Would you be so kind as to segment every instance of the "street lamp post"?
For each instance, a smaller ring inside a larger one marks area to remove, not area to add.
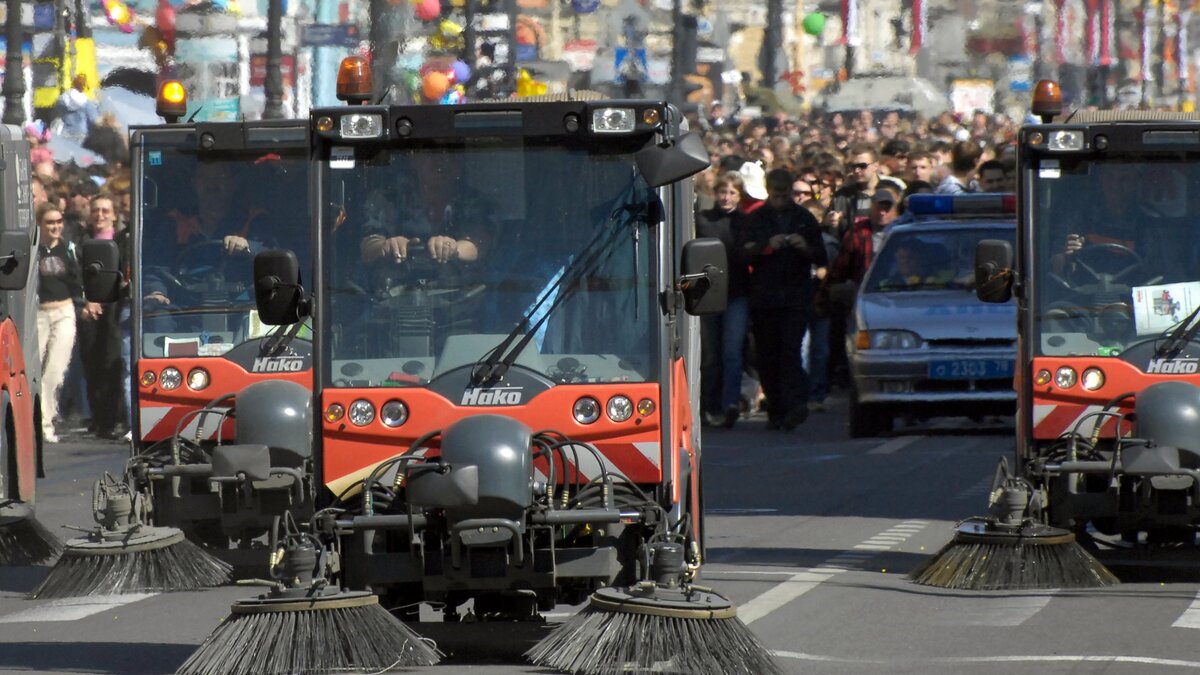
[[[5,107],[2,119],[4,123],[19,125],[25,122],[24,99],[26,88],[24,76],[22,51],[23,31],[21,20],[21,0],[6,0],[7,15],[6,20],[6,66],[3,87]]]
[[[266,71],[264,85],[265,103],[263,115],[263,119],[281,119],[285,117],[282,99],[283,95],[283,88],[281,67],[282,61],[281,31],[282,15],[282,0],[269,0],[268,5],[267,40]]]

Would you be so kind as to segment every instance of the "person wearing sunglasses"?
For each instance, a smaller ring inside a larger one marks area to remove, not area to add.
[[[792,200],[798,205],[803,206],[805,202],[812,200],[817,198],[814,186],[802,179],[797,179],[792,183],[791,194]]]
[[[878,184],[878,154],[874,145],[867,143],[861,143],[852,147],[848,153],[849,160],[846,166],[846,176],[841,188],[834,195],[831,208],[841,213],[840,222],[842,227],[869,213],[871,206],[871,198]]]
[[[37,261],[39,278],[37,319],[39,351],[42,370],[41,392],[43,440],[53,444],[59,441],[54,425],[55,418],[58,414],[58,399],[76,338],[76,303],[82,304],[81,268],[75,256],[74,246],[63,238],[64,214],[57,204],[46,202],[39,206],[36,213],[40,242]]]

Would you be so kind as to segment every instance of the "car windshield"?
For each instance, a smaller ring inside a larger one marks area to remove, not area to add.
[[[301,148],[199,154],[195,148],[158,142],[149,133],[139,149],[141,169],[140,199],[133,212],[140,255],[135,260],[135,273],[141,275],[142,307],[140,354],[146,357],[181,356],[220,356],[242,342],[262,336],[273,330],[259,322],[254,307],[252,280],[253,256],[264,249],[287,248],[296,252],[306,273],[311,265],[306,152]]]
[[[1181,155],[1170,159],[1133,157],[1098,162],[1065,157],[1046,160],[1034,169],[1032,222],[1036,347],[1044,355],[1083,355],[1116,356],[1133,344],[1168,334],[1200,305],[1200,256],[1194,243],[1200,219],[1200,166]]]
[[[324,303],[328,386],[419,386],[451,370],[501,358],[558,382],[636,382],[656,379],[656,268],[658,196],[635,171],[631,154],[641,143],[599,148],[517,138],[380,150],[334,148],[323,169]]]
[[[938,229],[897,231],[889,235],[872,266],[871,273],[865,284],[866,292],[904,292],[955,289],[973,289],[975,248],[979,241],[985,239],[1001,239],[1014,242],[1014,230],[1010,228],[973,228],[969,229]]]

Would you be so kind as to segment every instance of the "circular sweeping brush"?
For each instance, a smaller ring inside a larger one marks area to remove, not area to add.
[[[32,507],[25,503],[12,501],[0,505],[0,565],[23,566],[49,561],[61,552],[62,545],[52,533],[35,518]]]
[[[720,673],[724,675],[782,675],[768,651],[738,617],[733,603],[710,589],[686,583],[687,565],[680,543],[655,542],[643,549],[648,578],[628,588],[605,587],[592,594],[586,608],[565,622],[525,654],[534,664],[577,675],[614,675],[628,673],[677,673],[681,674]]]
[[[1006,459],[1002,459],[997,468],[989,505],[992,516],[966,519],[960,523],[952,540],[910,574],[910,579],[918,584],[958,590],[1017,590],[1106,587],[1119,583],[1118,579],[1099,561],[1080,546],[1072,532],[1036,522],[1028,514],[1038,511],[1037,492],[1025,479],[1011,476]]]
[[[1077,543],[1074,534],[1063,529],[1032,523],[1010,527],[987,518],[972,518],[960,524],[952,540],[910,575],[910,579],[919,584],[951,589],[970,590],[999,590],[1106,587],[1119,583],[1118,579],[1101,563]]]
[[[440,660],[437,651],[379,605],[377,596],[372,593],[325,589],[307,596],[278,590],[260,597],[234,602],[229,615],[178,670],[177,675],[287,675],[292,673],[381,672],[397,668],[435,665]],[[308,594],[312,589],[299,589]]]
[[[288,675],[293,673],[382,672],[396,668],[435,665],[440,659],[439,652],[379,605],[376,595],[362,591],[348,591],[328,584],[326,552],[313,536],[293,532],[274,548],[270,569],[275,581],[269,593],[235,602],[225,620],[177,671],[177,675]]]
[[[720,673],[724,675],[766,675],[783,674],[770,655],[744,623],[737,618],[736,609],[730,601],[713,591],[695,586],[673,589],[661,587],[650,581],[628,588],[606,588],[595,591],[584,610],[561,625],[526,654],[533,664],[579,675],[603,675],[625,673]]]
[[[232,568],[186,539],[181,531],[175,528],[143,525],[140,498],[125,484],[106,474],[94,487],[94,515],[97,525],[85,535],[67,541],[62,555],[49,574],[30,595],[31,598],[55,598],[136,593],[194,590],[223,584],[228,580]]]

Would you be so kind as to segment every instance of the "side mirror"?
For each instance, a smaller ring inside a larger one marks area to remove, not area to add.
[[[109,303],[118,301],[124,277],[119,267],[120,261],[120,253],[116,242],[111,240],[94,240],[83,243],[80,253],[80,260],[82,271],[82,280],[85,297],[90,302]]]
[[[683,297],[686,313],[693,315],[702,315],[719,313],[725,310],[727,303],[728,288],[727,259],[724,245],[718,238],[699,238],[686,242],[682,250],[681,263],[682,274],[677,283]]]
[[[15,231],[0,232],[0,291],[20,290],[27,285],[30,261],[30,255],[31,241],[28,233]]]
[[[260,319],[266,325],[288,325],[300,322],[308,313],[308,307],[304,300],[304,292],[300,282],[299,264],[296,256],[291,250],[269,250],[256,255],[254,261],[255,299]]]
[[[694,132],[689,132],[672,142],[652,145],[637,152],[634,157],[640,173],[650,186],[657,188],[689,177],[711,166],[711,160],[700,136]]]
[[[975,259],[975,277],[976,295],[980,301],[992,303],[1006,303],[1012,296],[1012,291],[1014,275],[1012,270],[1014,257],[1012,245],[1006,240],[982,240],[977,243]]]

